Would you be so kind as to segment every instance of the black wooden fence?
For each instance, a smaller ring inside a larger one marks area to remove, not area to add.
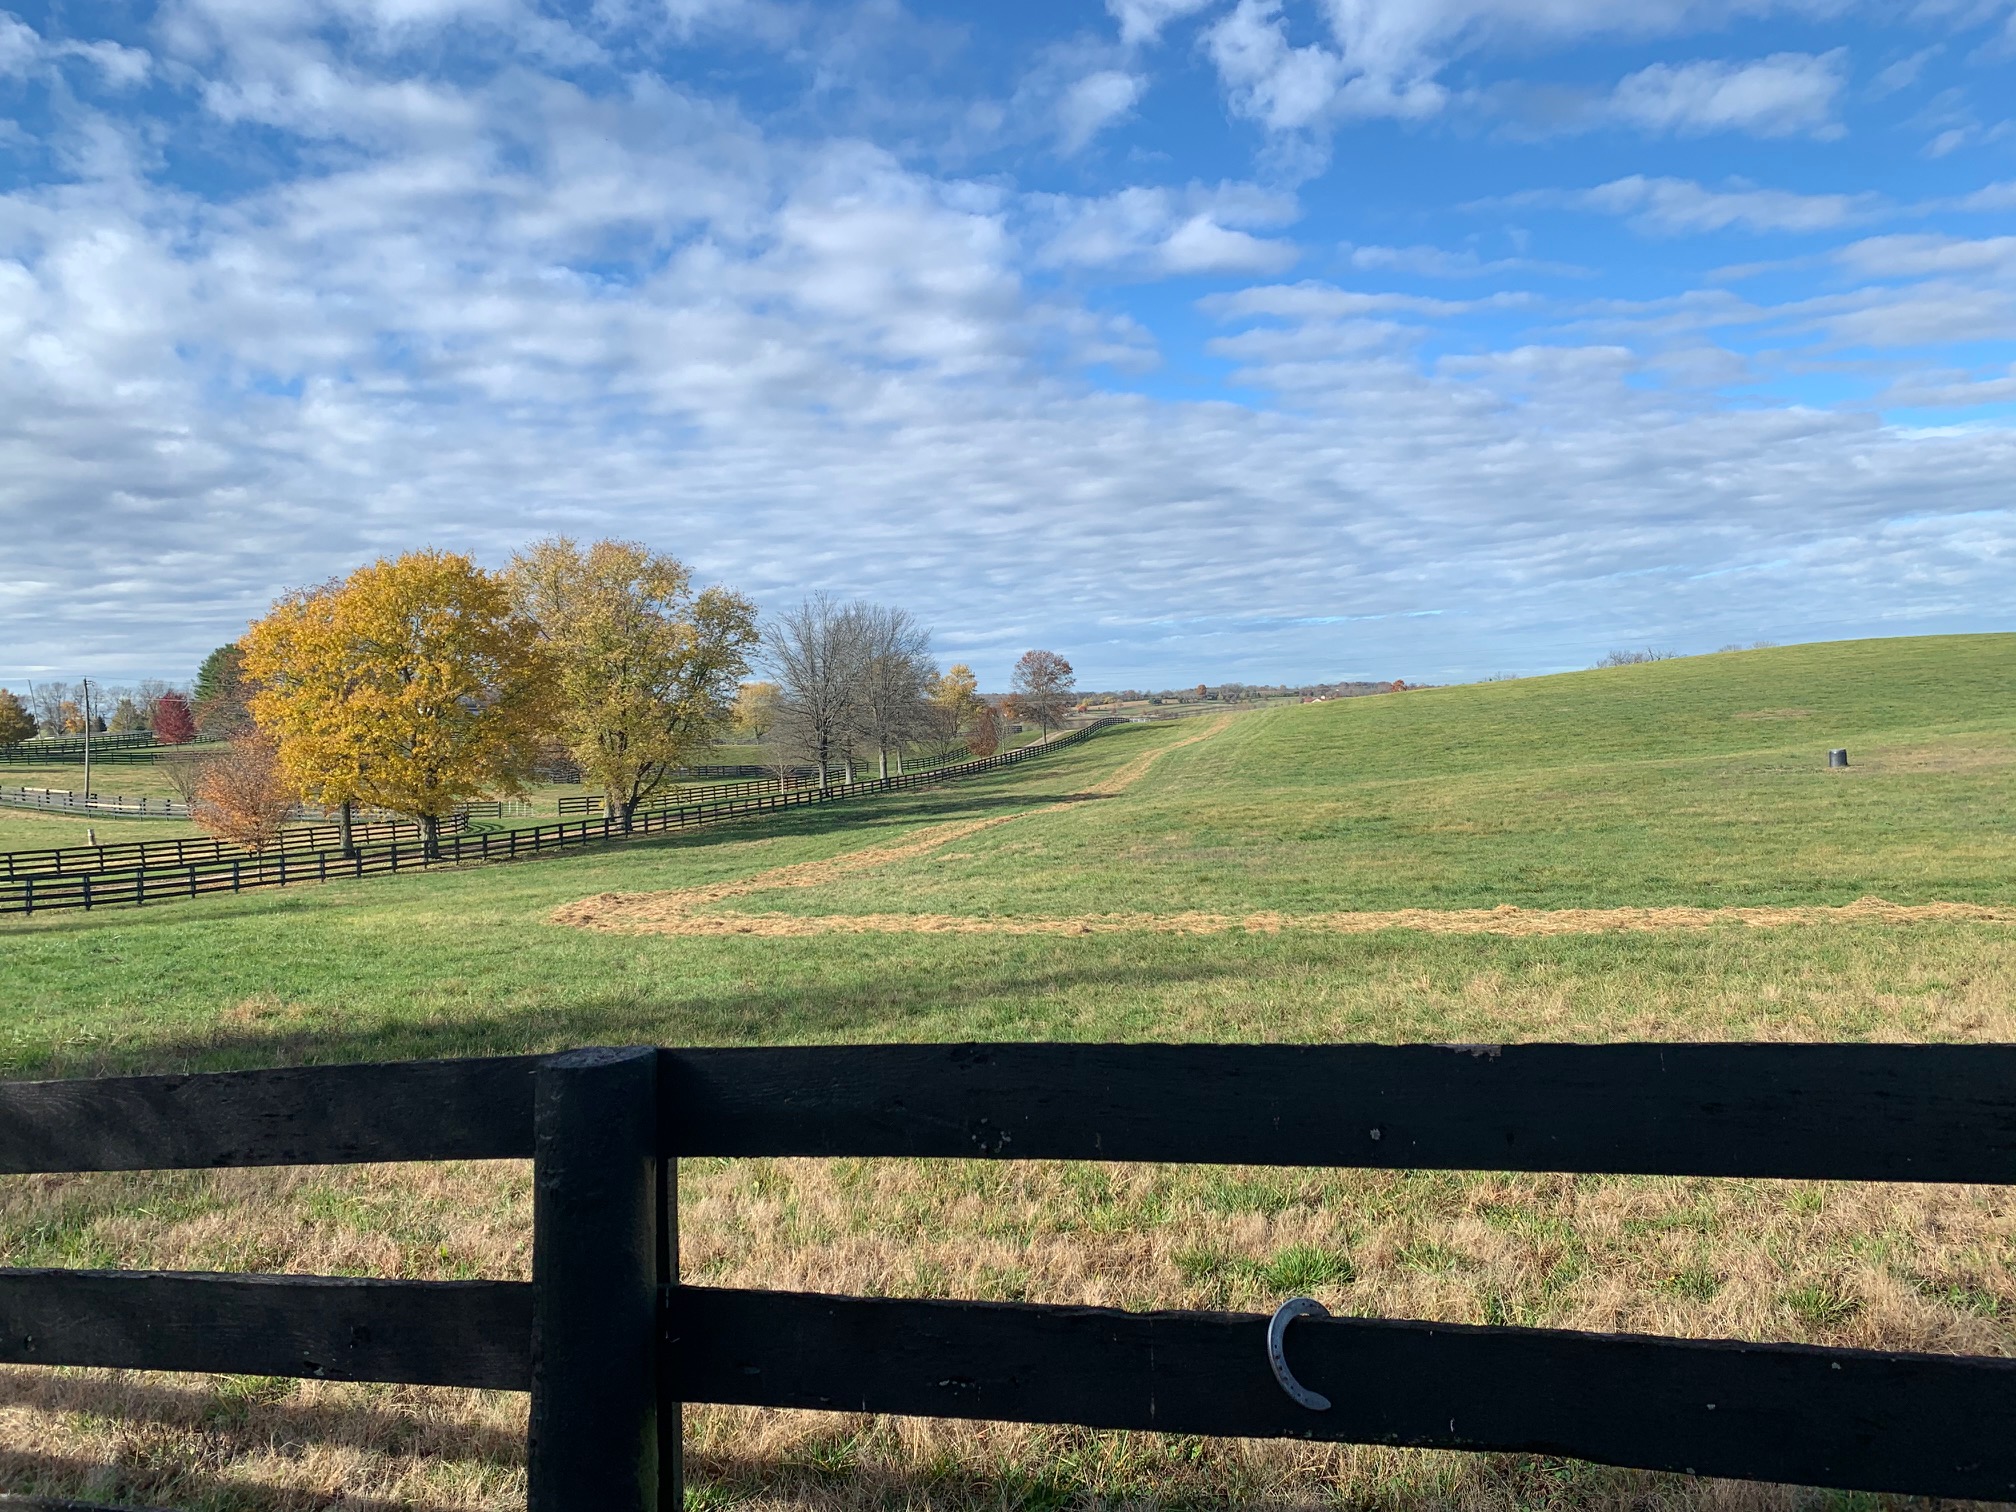
[[[682,1157],[932,1157],[1623,1173],[1720,1177],[2016,1183],[2016,1046],[1538,1044],[1513,1046],[963,1045],[576,1051],[568,1055],[0,1085],[0,1172],[25,1173],[512,1158],[535,1161],[531,1282],[0,1270],[0,1360],[13,1363],[258,1374],[530,1390],[530,1512],[639,1512],[680,1507],[679,1411],[685,1402],[1087,1425],[1102,1428],[1540,1453],[1656,1470],[1957,1498],[2016,1499],[2016,1360],[1360,1318],[1304,1318],[1285,1335],[1294,1375],[1331,1404],[1319,1412],[1290,1399],[1269,1364],[1265,1315],[856,1297],[681,1285],[678,1272],[675,1162]]]
[[[230,842],[204,835],[156,841],[126,841],[75,847],[28,849],[0,852],[0,881],[18,879],[131,871],[154,872],[169,870],[179,873],[196,863],[250,862],[253,854]],[[331,823],[284,829],[266,853],[269,857],[333,849],[338,844],[339,828]],[[382,820],[353,824],[352,843],[360,847],[405,844],[412,849],[421,837],[420,825],[408,820]],[[458,813],[443,819],[444,833],[457,833],[467,826],[467,815]]]
[[[816,774],[801,776],[788,773],[781,782],[776,776],[761,780],[706,780],[654,795],[640,804],[637,812],[642,813],[679,806],[697,799],[708,801],[760,796],[816,785]],[[556,802],[560,815],[600,813],[605,803],[601,793],[562,795]]]
[[[0,765],[63,765],[82,764],[85,745],[82,735],[31,739],[11,745],[0,745]],[[150,731],[94,734],[89,742],[93,764],[134,764],[151,762],[159,750],[172,748],[157,745]]]
[[[0,915],[139,905],[302,883],[408,872],[434,865],[526,859],[584,845],[636,838],[742,817],[914,788],[961,776],[976,775],[1077,743],[1119,720],[1105,720],[1045,743],[932,770],[822,789],[813,787],[734,800],[709,801],[637,812],[627,830],[618,819],[594,818],[444,837],[431,857],[418,841],[363,848],[348,857],[332,849],[270,852],[262,856],[228,855],[222,859],[52,875],[25,874],[0,878]]]
[[[684,787],[655,794],[640,804],[639,811],[674,806],[698,796],[713,799],[753,796],[817,784],[817,767],[784,767],[781,776],[775,769],[736,766],[690,768]],[[903,775],[912,775],[939,770],[972,759],[961,749],[953,749],[903,762]],[[561,796],[556,805],[560,815],[600,812],[604,804],[603,794],[592,793]],[[721,777],[722,773],[740,774],[754,772],[762,775],[746,779],[737,776]]]

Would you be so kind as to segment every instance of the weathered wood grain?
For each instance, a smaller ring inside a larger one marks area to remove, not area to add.
[[[531,1288],[526,1282],[430,1282],[294,1276],[0,1269],[0,1362],[264,1375],[525,1390],[530,1383]]]
[[[676,1482],[662,1503],[658,1423],[659,1195],[655,1135],[658,1059],[654,1049],[586,1049],[553,1057],[538,1070],[535,1126],[532,1369],[527,1468],[527,1512],[654,1512],[683,1504]]]
[[[2016,1497],[2016,1361],[1360,1319],[1304,1319],[1290,1326],[1286,1349],[1298,1379],[1333,1402],[1327,1413],[1295,1405],[1275,1382],[1265,1357],[1265,1316],[1204,1313],[1131,1313],[1091,1308],[859,1298],[682,1287],[667,1293],[667,1389],[688,1401],[1027,1422],[1226,1436],[1290,1438],[1559,1455],[1632,1467],[1833,1487],[2002,1500]]]
[[[662,1146],[669,1155],[917,1156],[1591,1172],[1963,1182],[2016,1182],[2016,1046],[1763,1044],[1424,1046],[948,1044],[666,1051]]]
[[[81,1080],[0,1083],[0,1173],[165,1169],[522,1157],[532,1154],[532,1079],[539,1057],[510,1057]]]

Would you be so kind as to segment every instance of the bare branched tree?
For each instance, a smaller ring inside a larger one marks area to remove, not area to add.
[[[207,768],[216,758],[216,752],[177,749],[160,753],[154,760],[154,770],[165,778],[185,805],[194,805]]]
[[[929,698],[939,672],[929,657],[929,632],[906,610],[875,605],[858,607],[866,646],[857,716],[862,743],[877,750],[880,777],[889,777],[889,753],[896,752],[899,773],[903,746],[928,736],[930,721]]]
[[[851,778],[853,740],[862,723],[863,684],[870,645],[863,604],[842,604],[822,592],[779,614],[765,639],[764,657],[782,690],[782,707],[775,728],[778,742],[817,765],[821,788],[830,785],[830,767],[836,762],[846,763]]]
[[[1038,722],[1046,740],[1052,726],[1060,723],[1075,694],[1075,677],[1070,663],[1058,654],[1045,650],[1030,650],[1019,659],[1014,667],[1011,706],[1017,717]]]

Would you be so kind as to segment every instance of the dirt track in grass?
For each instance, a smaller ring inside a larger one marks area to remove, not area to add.
[[[1699,930],[1732,924],[1760,928],[1841,924],[1950,922],[2016,924],[2016,908],[1948,902],[1896,904],[1871,896],[1838,906],[1623,907],[1532,910],[1504,904],[1491,909],[1351,911],[1299,914],[1266,911],[1243,914],[1113,912],[1048,918],[980,917],[945,914],[798,915],[720,911],[718,905],[752,893],[813,887],[931,853],[966,837],[1034,815],[1060,811],[1085,798],[1119,796],[1144,777],[1160,757],[1218,734],[1225,722],[1220,722],[1161,749],[1138,756],[1071,799],[1016,814],[931,826],[900,842],[868,847],[842,856],[778,867],[745,879],[650,893],[604,893],[563,905],[549,916],[556,924],[607,932],[694,936],[806,937],[847,934],[944,934],[1062,936],[1126,933],[1194,935],[1296,931],[1348,934],[1403,930],[1445,934],[1538,935]]]

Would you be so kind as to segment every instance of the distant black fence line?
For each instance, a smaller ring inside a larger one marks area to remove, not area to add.
[[[147,795],[134,797],[56,789],[0,786],[0,806],[120,818],[153,818],[189,820],[194,817],[190,803],[180,799]],[[495,800],[476,800],[457,805],[455,813],[468,817],[503,818],[531,814],[535,805],[526,798]],[[293,817],[300,819],[326,818],[327,810],[319,806],[297,805]]]
[[[567,848],[669,832],[722,820],[913,788],[955,776],[976,775],[1080,742],[1121,720],[1104,720],[1044,743],[932,770],[820,789],[814,786],[732,800],[714,800],[637,812],[628,830],[618,819],[594,818],[444,837],[432,857],[418,841],[364,848],[347,857],[332,849],[283,850],[256,857],[242,854],[177,863],[136,862],[131,869],[102,868],[52,875],[29,873],[0,878],[0,915],[142,905],[252,889],[410,871],[433,865],[529,858]],[[153,845],[177,842],[128,842]]]
[[[678,806],[681,801],[695,796],[693,788],[704,788],[705,799],[745,797],[816,784],[819,772],[816,767],[787,766],[780,769],[761,767],[700,767],[684,769],[685,777],[698,779],[681,788],[656,793],[639,804],[639,811]],[[962,749],[954,749],[902,762],[902,775],[934,771],[972,757]],[[556,801],[560,815],[600,812],[605,803],[602,793],[564,795]],[[761,773],[756,780],[736,780],[721,774]]]
[[[194,864],[252,860],[251,853],[234,844],[207,835],[166,840],[117,842],[99,845],[0,852],[0,881],[181,868]],[[266,856],[330,850],[339,844],[338,826],[327,823],[284,830],[268,850]],[[352,824],[353,843],[360,847],[418,843],[422,833],[419,825],[411,820],[382,820]],[[443,819],[444,833],[457,834],[467,825],[467,816],[459,813]],[[0,891],[0,912],[5,912],[4,891]]]
[[[1348,1317],[1303,1317],[1283,1337],[1285,1362],[1325,1409],[1292,1399],[1269,1359],[1267,1315],[882,1298],[691,1286],[679,1278],[675,1163],[686,1157],[1026,1159],[2016,1184],[2016,1046],[1701,1044],[1421,1046],[945,1044],[741,1049],[594,1049],[558,1055],[0,1085],[0,1172],[31,1173],[497,1159],[534,1161],[532,1281],[426,1282],[340,1277],[0,1270],[0,1362],[271,1375],[529,1391],[528,1512],[665,1512],[682,1506],[681,1406],[708,1403],[1556,1455],[1658,1471],[2003,1502],[2016,1497],[2016,1359]]]
[[[11,745],[0,745],[0,765],[36,766],[82,764],[85,745],[82,735],[31,739]],[[95,734],[90,738],[90,754],[94,764],[135,764],[151,762],[159,751],[176,747],[157,745],[150,731]]]

